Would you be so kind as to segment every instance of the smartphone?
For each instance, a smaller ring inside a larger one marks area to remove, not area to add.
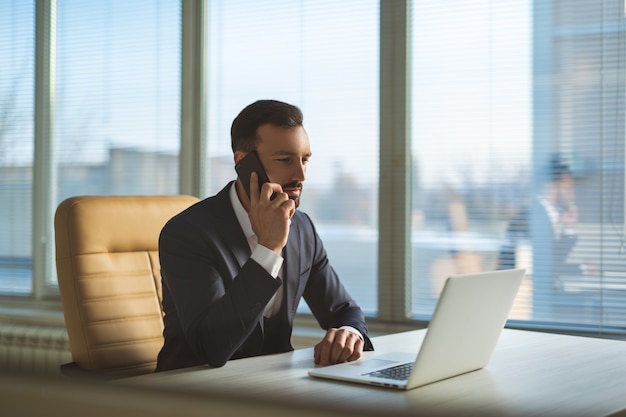
[[[250,177],[252,172],[256,172],[258,177],[259,187],[259,191],[264,183],[270,182],[256,151],[251,151],[234,166],[240,179],[249,198],[250,198]],[[276,196],[273,194],[271,198],[272,199]]]

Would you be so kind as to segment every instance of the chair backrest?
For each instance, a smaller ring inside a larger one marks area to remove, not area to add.
[[[160,264],[158,256],[158,240],[161,229],[170,218],[199,200],[195,197],[187,196],[77,196],[63,201],[57,208],[54,221],[55,233],[57,276],[73,361],[82,370],[121,375],[130,375],[151,372],[155,369],[157,355],[163,343],[163,321]]]

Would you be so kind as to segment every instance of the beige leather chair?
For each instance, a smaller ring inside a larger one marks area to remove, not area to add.
[[[78,373],[110,377],[121,377],[151,372],[155,369],[157,355],[163,343],[163,319],[161,304],[161,279],[158,255],[158,240],[160,232],[166,221],[199,200],[190,196],[77,196],[63,201],[57,209],[54,219],[58,281],[73,362],[60,367],[64,374]]]

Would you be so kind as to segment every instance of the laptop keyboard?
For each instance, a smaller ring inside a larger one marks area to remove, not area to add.
[[[396,380],[406,380],[408,379],[414,364],[413,362],[399,365],[371,372],[364,374],[365,375],[382,378]]]

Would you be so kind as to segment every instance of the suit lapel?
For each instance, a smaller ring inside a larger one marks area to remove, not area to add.
[[[297,307],[296,300],[298,292],[300,273],[300,241],[301,237],[299,228],[294,215],[290,228],[287,244],[284,251],[285,266],[284,270],[283,285],[285,285],[284,293],[286,305],[286,310],[290,321],[292,321]]]
[[[214,212],[210,214],[219,220],[216,223],[218,232],[225,241],[240,269],[250,257],[250,250],[247,238],[242,231],[231,204],[229,195],[230,191],[231,182],[218,193],[216,197],[216,203],[214,207]],[[233,234],[233,230],[239,231]]]

